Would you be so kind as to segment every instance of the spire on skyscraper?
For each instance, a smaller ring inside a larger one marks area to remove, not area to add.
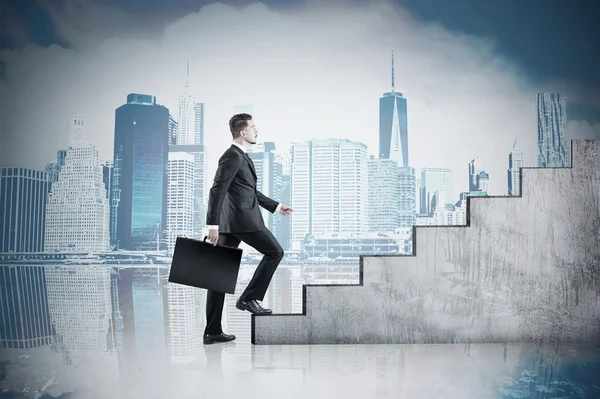
[[[189,78],[189,60],[188,58],[187,63],[186,75],[185,84],[185,88],[190,87]]]
[[[392,84],[392,88],[391,92],[394,93],[395,91],[395,87],[394,70],[394,56],[393,51],[392,49],[391,60],[391,70]]]

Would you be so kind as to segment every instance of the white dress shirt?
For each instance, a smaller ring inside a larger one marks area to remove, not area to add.
[[[246,154],[247,152],[246,148],[240,144],[234,141],[232,144],[235,146],[239,148]],[[207,225],[207,228],[210,230],[218,230],[219,226],[217,225]],[[279,203],[275,211],[275,213],[279,213],[282,206],[282,205],[283,204]]]

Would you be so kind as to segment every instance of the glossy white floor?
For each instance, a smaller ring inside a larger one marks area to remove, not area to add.
[[[206,345],[195,363],[176,365],[160,377],[145,380],[126,396],[150,398],[298,398],[428,398],[575,398],[600,397],[600,345],[507,345],[499,344],[471,345],[458,344],[446,345],[367,345],[253,346],[246,342]]]

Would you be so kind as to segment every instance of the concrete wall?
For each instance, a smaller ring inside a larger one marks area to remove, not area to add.
[[[304,315],[253,316],[252,335],[254,344],[460,343],[529,342],[600,342],[600,141],[572,141],[573,168],[555,169],[523,168],[522,173],[522,197],[492,197],[470,198],[466,226],[415,227],[415,254],[411,256],[363,256],[361,264],[361,284],[353,286],[304,286]]]

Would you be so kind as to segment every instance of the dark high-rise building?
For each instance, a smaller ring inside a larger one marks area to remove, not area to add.
[[[52,344],[52,328],[48,304],[45,273],[43,266],[8,265],[0,265],[0,349],[27,349]]]
[[[407,101],[400,92],[395,92],[394,71],[394,58],[392,52],[392,88],[391,92],[386,93],[380,98],[379,145],[379,158],[395,160],[400,167],[408,167],[409,163],[408,152],[407,106]]]
[[[167,281],[168,277],[168,269],[162,267],[150,268],[141,265],[137,267],[115,268],[119,278],[114,280],[113,297],[117,302],[112,310],[118,309],[119,324],[116,329],[116,341],[119,348],[120,365],[125,373],[134,372],[138,375],[141,367],[146,371],[156,368],[164,369],[169,360],[169,323]]]
[[[106,198],[110,200],[110,196],[112,180],[113,172],[113,162],[111,161],[105,161],[100,165],[102,166],[103,180],[106,190]]]
[[[165,238],[167,214],[167,179],[169,140],[169,134],[173,131],[168,108],[158,104],[154,96],[138,94],[130,94],[127,98],[127,103],[116,110],[115,117],[114,160],[111,196],[111,244],[114,249],[137,250],[153,250],[166,248]]]
[[[0,252],[44,252],[45,218],[49,182],[47,172],[23,168],[6,168],[0,168]]]

